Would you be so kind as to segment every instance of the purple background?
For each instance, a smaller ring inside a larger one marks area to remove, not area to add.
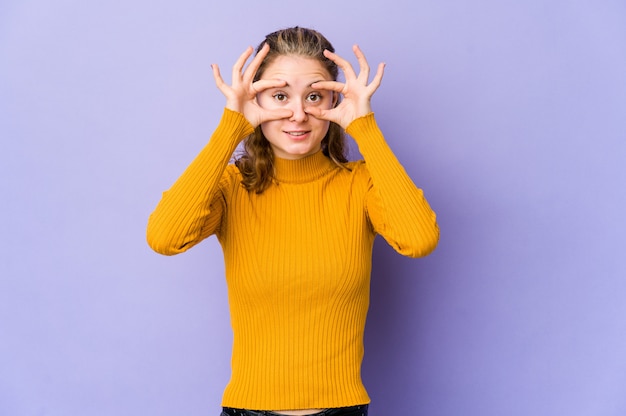
[[[385,60],[388,66],[383,84],[373,100],[377,118],[391,146],[438,213],[442,236],[437,252],[423,260],[410,260],[395,254],[379,239],[376,245],[370,317],[367,328],[364,378],[373,399],[372,415],[626,415],[626,219],[626,4],[622,0],[552,1],[365,1],[267,2],[150,1],[4,0],[0,5],[0,245],[0,414],[9,416],[216,415],[229,371],[230,333],[221,251],[214,237],[183,256],[168,258],[152,253],[145,242],[145,224],[162,191],[171,184],[206,141],[219,120],[224,100],[213,84],[209,64],[218,62],[226,75],[241,50],[275,29],[296,24],[318,28],[350,59],[350,45],[359,42],[372,64]]]

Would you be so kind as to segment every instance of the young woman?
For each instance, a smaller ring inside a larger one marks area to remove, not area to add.
[[[434,212],[388,147],[371,111],[370,100],[383,78],[384,64],[379,65],[370,83],[368,63],[358,46],[353,47],[360,69],[358,75],[347,61],[335,54],[332,45],[317,31],[296,27],[268,34],[247,67],[253,48],[244,51],[232,69],[232,86],[225,83],[216,64],[212,68],[217,87],[226,97],[225,113],[207,145],[163,197],[150,217],[147,232],[148,243],[157,252],[168,255],[179,254],[215,233],[223,249],[233,332],[232,376],[222,398],[223,415],[366,415],[369,398],[361,380],[360,370],[363,353],[363,336],[368,305],[372,249],[375,236],[379,234],[401,254],[412,257],[427,256],[437,245],[439,233]],[[348,162],[345,155],[344,129],[355,139],[365,160]],[[230,165],[231,157],[243,140],[244,152]],[[337,82],[339,68],[344,72],[346,82]]]

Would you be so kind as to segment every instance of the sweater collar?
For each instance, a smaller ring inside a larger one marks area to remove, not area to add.
[[[288,159],[274,158],[274,176],[278,183],[302,183],[312,181],[322,176],[334,168],[335,164],[327,157],[323,154],[322,150],[312,155],[299,159],[292,160]]]

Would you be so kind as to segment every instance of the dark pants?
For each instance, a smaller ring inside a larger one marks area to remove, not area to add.
[[[334,408],[328,409],[308,416],[368,416],[368,405],[359,405],[357,406]],[[221,416],[279,416],[279,414],[271,411],[251,410],[239,409],[224,407]]]

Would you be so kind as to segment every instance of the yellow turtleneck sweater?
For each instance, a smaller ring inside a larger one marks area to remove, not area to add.
[[[149,244],[157,252],[168,255],[182,252],[215,233],[223,249],[234,340],[232,355],[232,375],[223,397],[222,406],[252,409],[296,409],[340,407],[369,403],[369,398],[361,380],[360,370],[363,353],[363,336],[368,305],[372,249],[375,235],[379,234],[402,255],[417,257],[429,254],[438,242],[439,232],[435,217],[420,189],[416,188],[385,142],[372,114],[353,121],[347,130],[357,143],[365,161],[351,162],[348,169],[339,168],[320,152],[299,160],[275,159],[275,183],[260,195],[242,188],[240,171],[228,162],[242,138],[252,133],[253,128],[241,114],[226,109],[221,121],[210,141],[161,200],[149,220],[147,234]]]

